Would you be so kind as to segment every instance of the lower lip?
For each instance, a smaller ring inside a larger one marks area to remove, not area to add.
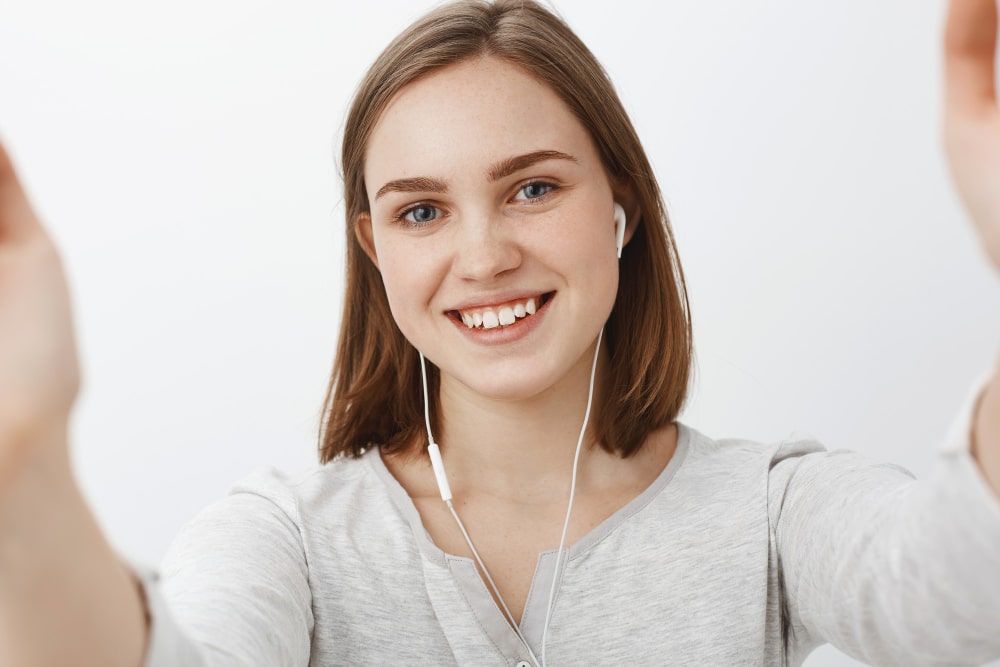
[[[460,331],[471,340],[481,345],[502,345],[515,342],[527,336],[540,324],[541,320],[547,313],[549,306],[555,298],[555,293],[533,314],[517,320],[512,325],[496,327],[491,329],[487,329],[475,327],[467,327],[464,323],[449,316],[451,320]]]

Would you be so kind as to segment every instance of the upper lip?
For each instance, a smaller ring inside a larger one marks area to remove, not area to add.
[[[488,308],[514,301],[525,301],[532,298],[538,298],[553,291],[554,290],[541,290],[531,291],[520,290],[516,291],[499,292],[486,295],[480,295],[472,297],[446,310],[446,312],[460,311],[478,308]]]

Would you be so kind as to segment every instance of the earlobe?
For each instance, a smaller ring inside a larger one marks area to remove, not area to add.
[[[360,212],[355,219],[354,229],[357,240],[362,249],[376,267],[376,269],[380,269],[374,242],[372,225],[370,213],[364,212]]]

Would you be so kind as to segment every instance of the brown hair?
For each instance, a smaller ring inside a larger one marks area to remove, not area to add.
[[[635,198],[641,216],[635,232],[623,252],[617,298],[604,331],[610,360],[594,430],[603,448],[627,458],[638,451],[650,432],[675,420],[685,401],[692,360],[692,335],[686,288],[662,196],[643,148],[606,72],[583,43],[562,20],[532,0],[460,0],[435,9],[405,30],[381,53],[360,84],[346,119],[342,151],[347,233],[346,296],[337,353],[327,395],[320,441],[320,460],[324,463],[338,456],[358,456],[373,445],[393,452],[426,445],[418,354],[399,331],[391,315],[381,275],[360,245],[354,230],[359,215],[370,211],[363,175],[367,143],[386,105],[405,86],[433,71],[473,57],[489,55],[517,65],[550,87],[565,103],[591,135],[615,189],[627,189]],[[432,426],[439,430],[437,403],[438,374],[429,364]]]

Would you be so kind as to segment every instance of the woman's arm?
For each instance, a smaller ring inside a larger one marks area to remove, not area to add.
[[[296,503],[280,480],[264,479],[256,486],[244,487],[205,511],[185,528],[168,553],[163,583],[155,576],[135,576],[112,549],[82,496],[72,472],[67,440],[69,416],[80,384],[68,290],[57,251],[33,213],[10,162],[0,144],[0,666],[164,667],[305,665],[309,660],[313,621],[306,559],[298,528]]]
[[[34,215],[5,151],[0,145],[0,665],[55,665],[134,666],[141,664],[147,633],[142,600],[137,583],[119,562],[82,497],[71,470],[67,440],[69,416],[80,382],[67,287],[57,250]]]
[[[32,441],[16,475],[11,477],[0,492],[0,664],[32,666],[63,665],[136,667],[142,663],[147,631],[142,599],[136,582],[116,556],[86,504],[72,474],[64,435],[60,433]],[[12,446],[9,440],[0,446]]]
[[[985,251],[995,267],[1000,271],[1000,114],[996,92],[997,0],[951,0],[945,42],[946,95],[944,121],[944,138],[954,183],[978,232]],[[973,426],[973,454],[994,491],[1000,496],[1000,364],[997,364],[988,388],[983,394]]]
[[[180,531],[164,558],[159,573],[143,577],[151,619],[151,635],[147,667],[172,667],[180,664],[193,667],[238,667],[305,666],[312,657],[312,636],[315,623],[309,571],[295,491],[296,481],[271,468],[262,468],[235,484],[226,497],[205,508]]]
[[[980,665],[1000,655],[1000,504],[968,455],[969,406],[959,416],[932,474],[919,482],[898,466],[874,462],[859,453],[845,451],[819,452],[790,442],[777,455],[768,480],[775,562],[779,571],[786,639],[798,651],[826,641],[868,665]]]

